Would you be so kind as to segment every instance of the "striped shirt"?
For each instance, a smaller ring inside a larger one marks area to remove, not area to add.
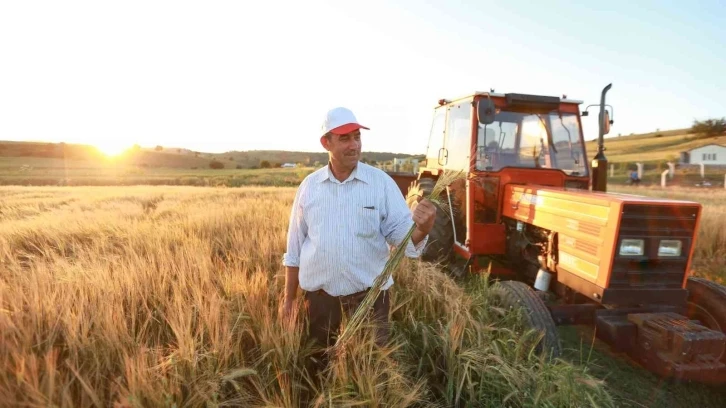
[[[304,291],[315,291],[321,289],[333,296],[343,296],[368,289],[383,270],[391,252],[391,246],[398,246],[413,224],[412,214],[398,187],[391,177],[381,170],[364,163],[359,162],[348,178],[342,183],[334,177],[327,165],[307,176],[299,186],[292,206],[287,237],[287,250],[283,257],[283,265],[293,267],[299,267],[299,285]],[[415,247],[410,239],[407,244],[406,257],[418,258],[428,240],[428,235]],[[382,288],[387,289],[394,283],[391,277]]]

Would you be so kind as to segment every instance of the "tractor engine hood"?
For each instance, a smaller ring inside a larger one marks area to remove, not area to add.
[[[701,204],[694,202],[678,201],[621,194],[571,190],[563,188],[511,185],[504,188],[502,215],[519,222],[532,225],[555,233],[553,257],[556,265],[557,280],[594,300],[605,304],[684,303],[687,293],[684,289],[693,251],[696,229],[701,213]]]

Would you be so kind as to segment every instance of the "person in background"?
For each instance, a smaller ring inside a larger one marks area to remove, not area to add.
[[[638,185],[640,182],[641,181],[639,177],[638,178],[638,174],[637,170],[632,170],[630,176],[630,180],[632,185]]]

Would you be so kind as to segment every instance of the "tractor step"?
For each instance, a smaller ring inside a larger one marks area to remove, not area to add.
[[[638,326],[638,344],[645,349],[653,348],[658,350],[665,360],[679,363],[717,361],[726,347],[726,337],[723,333],[711,330],[690,320],[686,317],[675,313],[641,313],[628,315],[628,320]]]
[[[614,313],[596,314],[597,336],[617,349],[626,353],[649,369],[665,377],[687,380],[694,380],[706,382],[722,382],[726,377],[726,365],[721,361],[721,357],[726,350],[726,335],[703,326],[683,315],[672,312],[637,312],[618,314]]]

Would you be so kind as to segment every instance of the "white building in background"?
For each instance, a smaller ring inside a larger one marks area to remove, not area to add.
[[[708,144],[685,152],[681,152],[680,160],[681,164],[694,164],[715,165],[719,165],[726,166],[726,146],[715,144]]]

